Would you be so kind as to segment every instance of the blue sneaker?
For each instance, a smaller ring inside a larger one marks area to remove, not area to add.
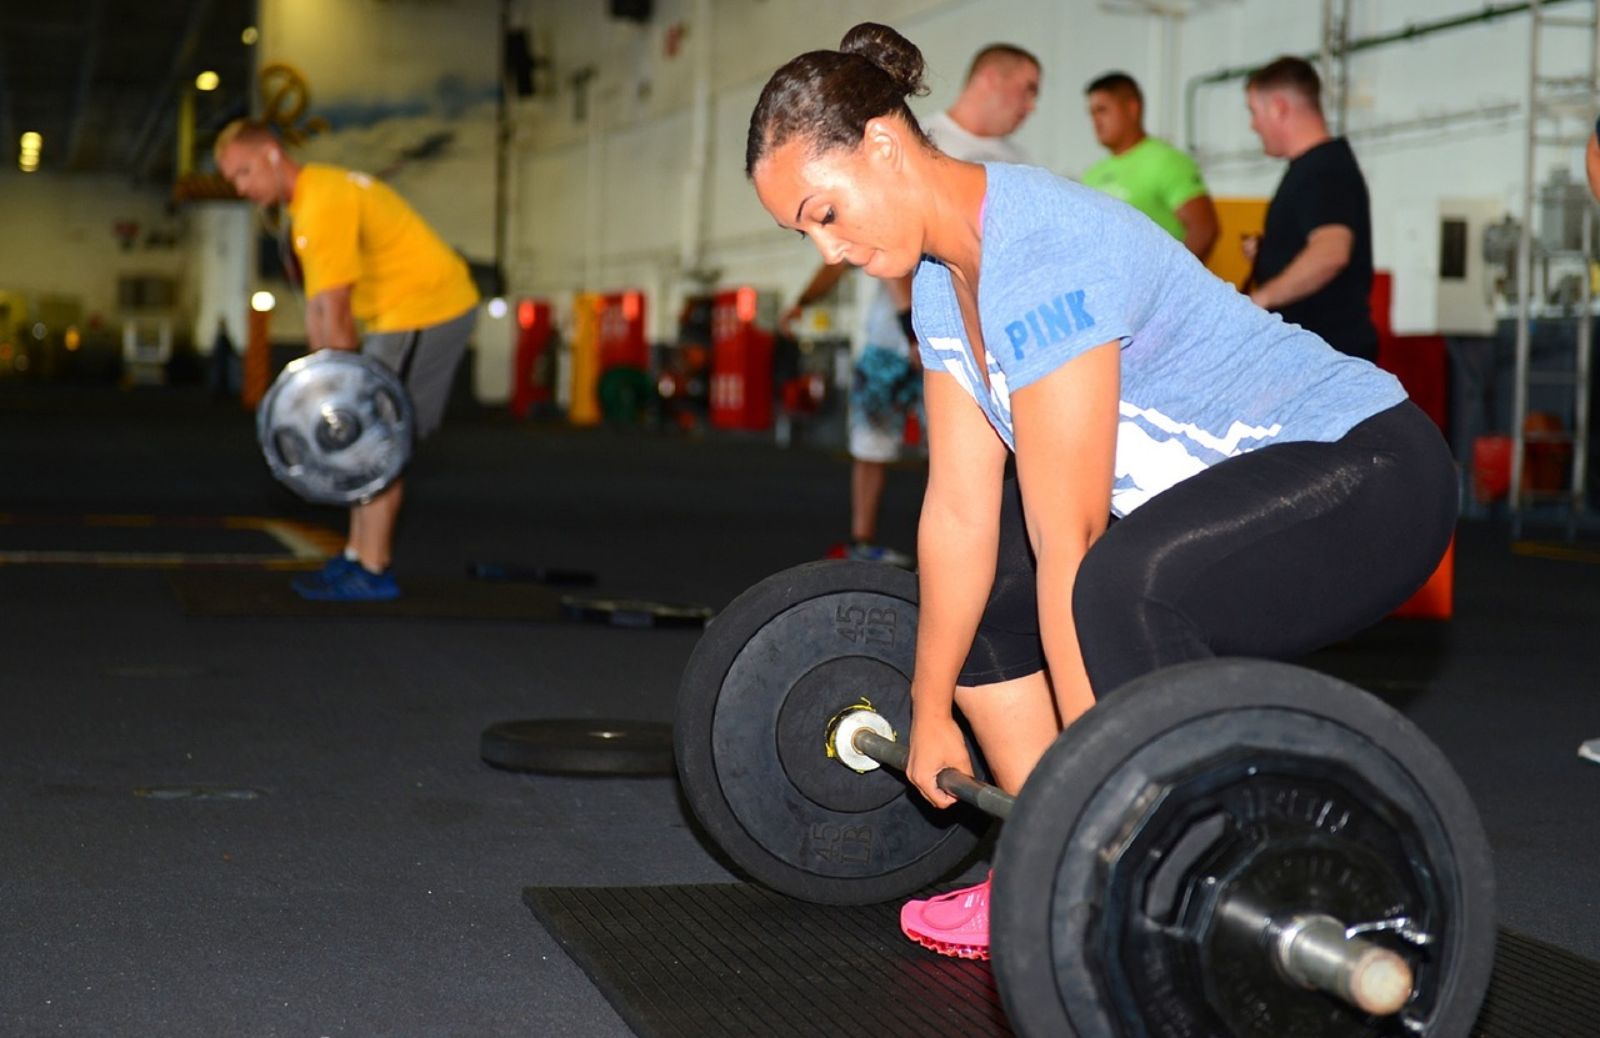
[[[906,569],[914,569],[914,560],[911,556],[888,547],[861,542],[857,542],[846,549],[845,558],[858,561],[880,562]]]
[[[348,562],[345,568],[332,574],[325,571],[295,579],[292,583],[293,590],[304,599],[316,601],[353,602],[390,601],[400,596],[400,590],[391,569],[377,575],[352,562]]]
[[[319,572],[324,579],[331,580],[336,578],[352,568],[359,568],[359,563],[345,555],[342,551],[328,558]]]

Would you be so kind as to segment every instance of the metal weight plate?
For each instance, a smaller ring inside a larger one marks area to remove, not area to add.
[[[987,817],[963,805],[936,812],[897,774],[884,769],[858,775],[827,755],[827,725],[841,710],[866,698],[903,737],[910,731],[909,687],[916,633],[916,576],[884,564],[830,561],[806,564],[764,579],[734,600],[708,627],[687,664],[680,688],[674,732],[678,771],[686,798],[705,829],[735,863],[767,886],[794,897],[828,904],[866,904],[907,896],[948,874],[966,858],[990,823]]]
[[[487,582],[530,583],[565,586],[591,586],[597,583],[597,576],[593,571],[484,561],[471,562],[466,569],[469,577]]]
[[[385,364],[352,351],[323,349],[289,363],[266,393],[257,411],[258,440],[273,475],[310,502],[330,504],[353,504],[370,499],[400,477],[411,455],[414,423],[410,400],[397,376]]]
[[[672,603],[636,598],[617,598],[603,595],[569,594],[561,598],[562,615],[571,620],[634,629],[657,628],[704,628],[716,612],[708,606]]]
[[[547,774],[640,776],[673,774],[672,735],[668,723],[634,720],[530,719],[494,723],[480,737],[480,757],[487,763],[503,769]]]
[[[1439,750],[1408,720],[1373,696],[1325,675],[1280,663],[1230,658],[1183,665],[1140,678],[1106,698],[1064,733],[1030,776],[997,849],[991,920],[995,977],[1011,1022],[1020,1035],[1282,1037],[1466,1035],[1487,989],[1495,943],[1492,863],[1486,836],[1466,790]],[[1335,999],[1285,981],[1268,959],[1260,930],[1241,933],[1222,905],[1249,905],[1275,918],[1323,912],[1408,960],[1415,976],[1413,997],[1394,1017],[1369,1017]]]

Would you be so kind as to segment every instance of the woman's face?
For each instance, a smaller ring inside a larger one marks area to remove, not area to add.
[[[836,148],[811,156],[806,141],[794,138],[767,155],[754,170],[753,182],[761,202],[782,228],[796,230],[813,242],[826,264],[848,262],[879,278],[897,278],[914,271],[923,253],[922,229],[907,198],[908,182],[902,171],[902,140],[885,138],[889,131],[873,120],[861,144],[854,148]]]

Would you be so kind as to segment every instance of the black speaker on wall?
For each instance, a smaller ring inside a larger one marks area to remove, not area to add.
[[[650,21],[653,11],[653,0],[610,0],[610,15],[615,18],[643,23]]]

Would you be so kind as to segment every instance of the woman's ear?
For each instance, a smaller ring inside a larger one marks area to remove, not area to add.
[[[877,117],[867,121],[863,134],[863,153],[876,162],[887,163],[890,168],[898,168],[903,162],[906,154],[908,130],[899,120],[887,117]]]

